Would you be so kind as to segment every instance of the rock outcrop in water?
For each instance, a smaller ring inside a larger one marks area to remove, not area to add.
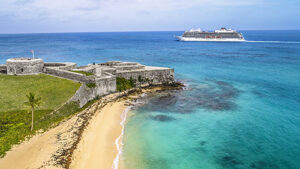
[[[156,115],[154,116],[150,116],[150,118],[156,121],[166,122],[175,120],[176,119],[170,116],[164,115]]]
[[[207,85],[199,86],[200,87],[191,85],[189,89],[185,91],[173,91],[161,92],[153,96],[148,100],[148,104],[142,108],[146,110],[149,109],[157,111],[169,113],[170,112],[184,114],[193,112],[196,109],[201,108],[207,110],[219,111],[223,111],[230,110],[236,108],[236,103],[235,105],[234,100],[238,95],[240,91],[230,84],[223,81],[213,81],[209,80]]]

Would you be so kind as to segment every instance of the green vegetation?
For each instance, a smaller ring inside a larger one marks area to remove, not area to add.
[[[76,71],[70,70],[72,72],[78,73],[88,76],[90,76],[95,75],[93,73],[89,72],[80,71]]]
[[[13,144],[16,144],[25,139],[25,137],[33,134],[37,131],[41,129],[45,130],[69,116],[81,110],[77,102],[73,102],[63,105],[67,100],[73,96],[76,91],[80,86],[80,84],[69,80],[53,77],[48,75],[40,74],[41,75],[23,76],[18,76],[0,75],[0,156],[4,155],[6,151],[10,149]],[[25,95],[31,92],[42,98],[42,102],[39,107],[34,110],[34,127],[33,131],[30,131],[32,119],[32,112],[28,112],[28,108],[24,107],[24,102],[29,100]],[[60,109],[54,112],[54,110],[59,108]]]
[[[73,81],[42,74],[38,75],[20,76],[0,75],[0,112],[14,111],[23,110],[27,110],[23,105],[24,102],[27,101],[26,94],[31,92],[42,98],[43,102],[39,108],[39,110],[53,110],[57,108],[69,99],[74,94],[81,84]]]
[[[142,83],[144,81],[141,76],[140,74],[138,77],[138,82]]]
[[[86,86],[90,88],[95,88],[96,86],[96,84],[94,83],[86,83]]]
[[[117,77],[116,82],[117,80],[117,91],[121,92],[122,91],[129,89],[133,87],[135,87],[135,82],[131,77],[130,80],[128,80],[126,79],[121,77]]]
[[[28,110],[31,111],[32,116],[31,131],[33,130],[34,126],[34,111],[39,105],[40,107],[41,101],[41,97],[36,98],[38,97],[34,96],[36,95],[30,92],[27,96],[26,94],[26,96],[28,100],[29,101],[24,102],[24,106],[26,106],[30,109]]]

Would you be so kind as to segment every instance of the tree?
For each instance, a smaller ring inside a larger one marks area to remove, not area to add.
[[[138,76],[139,87],[141,87],[143,80],[143,79],[141,75]]]
[[[36,97],[35,94],[34,94],[30,92],[27,96],[26,94],[26,96],[28,100],[29,101],[24,102],[24,105],[29,108],[29,112],[30,110],[32,114],[32,119],[31,130],[32,132],[34,125],[34,112],[37,107],[40,106],[41,102],[41,97]]]
[[[135,87],[136,86],[135,82],[136,84],[136,80],[134,80],[131,76],[129,82],[129,83],[131,87]]]

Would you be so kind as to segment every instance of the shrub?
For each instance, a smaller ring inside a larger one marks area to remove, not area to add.
[[[90,88],[95,88],[96,86],[96,84],[94,83],[86,83],[86,86]]]
[[[131,77],[129,81],[129,82],[131,86],[131,87],[135,87],[135,83],[136,83],[134,79]]]
[[[143,80],[140,74],[138,77],[138,80],[140,83],[144,81]]]
[[[135,86],[135,82],[132,78],[129,80],[126,79],[121,77],[117,77],[117,91],[121,92],[122,91],[129,89]]]

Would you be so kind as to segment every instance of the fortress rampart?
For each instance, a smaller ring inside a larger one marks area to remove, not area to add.
[[[127,79],[131,79],[135,80],[137,84],[151,84],[155,85],[173,83],[174,81],[174,69],[162,67],[157,67],[147,66],[134,62],[127,62],[113,61],[104,63],[96,64],[91,64],[84,66],[77,67],[76,63],[69,62],[61,63],[44,63],[43,59],[20,58],[7,59],[6,65],[0,65],[0,73],[6,73],[10,75],[30,75],[34,74],[43,73],[59,77],[68,79],[82,83],[81,87],[77,91],[70,101],[78,101],[81,107],[91,100],[99,96],[102,96],[111,93],[116,92],[116,77],[122,77]],[[87,71],[90,74],[87,77]]]

